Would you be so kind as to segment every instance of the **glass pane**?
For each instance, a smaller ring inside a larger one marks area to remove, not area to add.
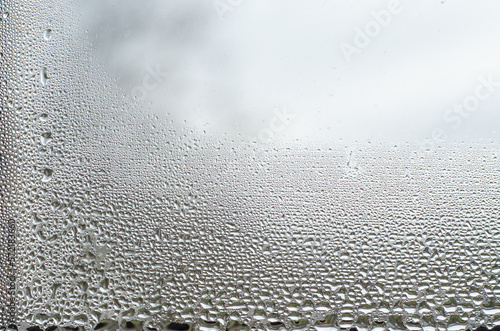
[[[500,77],[497,1],[362,1],[312,0],[308,1],[218,0],[209,1],[55,0],[22,1],[0,0],[0,91],[2,151],[0,246],[0,327],[38,328],[202,330],[290,329],[319,330],[466,330],[500,325],[499,133]]]

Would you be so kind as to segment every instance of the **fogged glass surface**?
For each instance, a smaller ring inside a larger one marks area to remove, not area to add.
[[[0,327],[76,327],[81,329],[242,330],[252,329],[357,330],[465,330],[500,325],[499,135],[500,75],[497,13],[500,6],[492,0],[479,3],[463,1],[234,1],[14,1],[0,0],[0,62],[2,195],[0,233]]]

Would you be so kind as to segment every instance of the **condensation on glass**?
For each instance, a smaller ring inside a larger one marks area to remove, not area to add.
[[[335,0],[300,1],[149,1],[0,1],[1,206],[0,239],[0,326],[24,329],[33,326],[108,330],[153,328],[214,330],[281,329],[324,330],[462,330],[500,325],[500,235],[499,218],[500,176],[498,124],[500,47],[496,43],[498,5],[493,0],[474,5],[463,1],[382,1],[345,4]]]

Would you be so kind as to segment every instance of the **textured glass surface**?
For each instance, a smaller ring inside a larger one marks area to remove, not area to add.
[[[0,0],[0,105],[1,117],[0,328],[70,328],[108,330],[209,330],[288,329],[315,330],[465,330],[500,325],[500,61],[498,6],[496,1],[314,1],[215,0],[205,1],[72,1],[54,0],[20,1]]]

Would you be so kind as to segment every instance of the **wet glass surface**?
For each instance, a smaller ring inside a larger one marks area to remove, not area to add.
[[[0,0],[0,91],[2,151],[0,246],[0,326],[74,327],[103,330],[158,328],[176,330],[260,329],[349,330],[463,330],[500,325],[499,133],[500,79],[497,2],[474,3],[463,1],[255,1],[17,1]]]

